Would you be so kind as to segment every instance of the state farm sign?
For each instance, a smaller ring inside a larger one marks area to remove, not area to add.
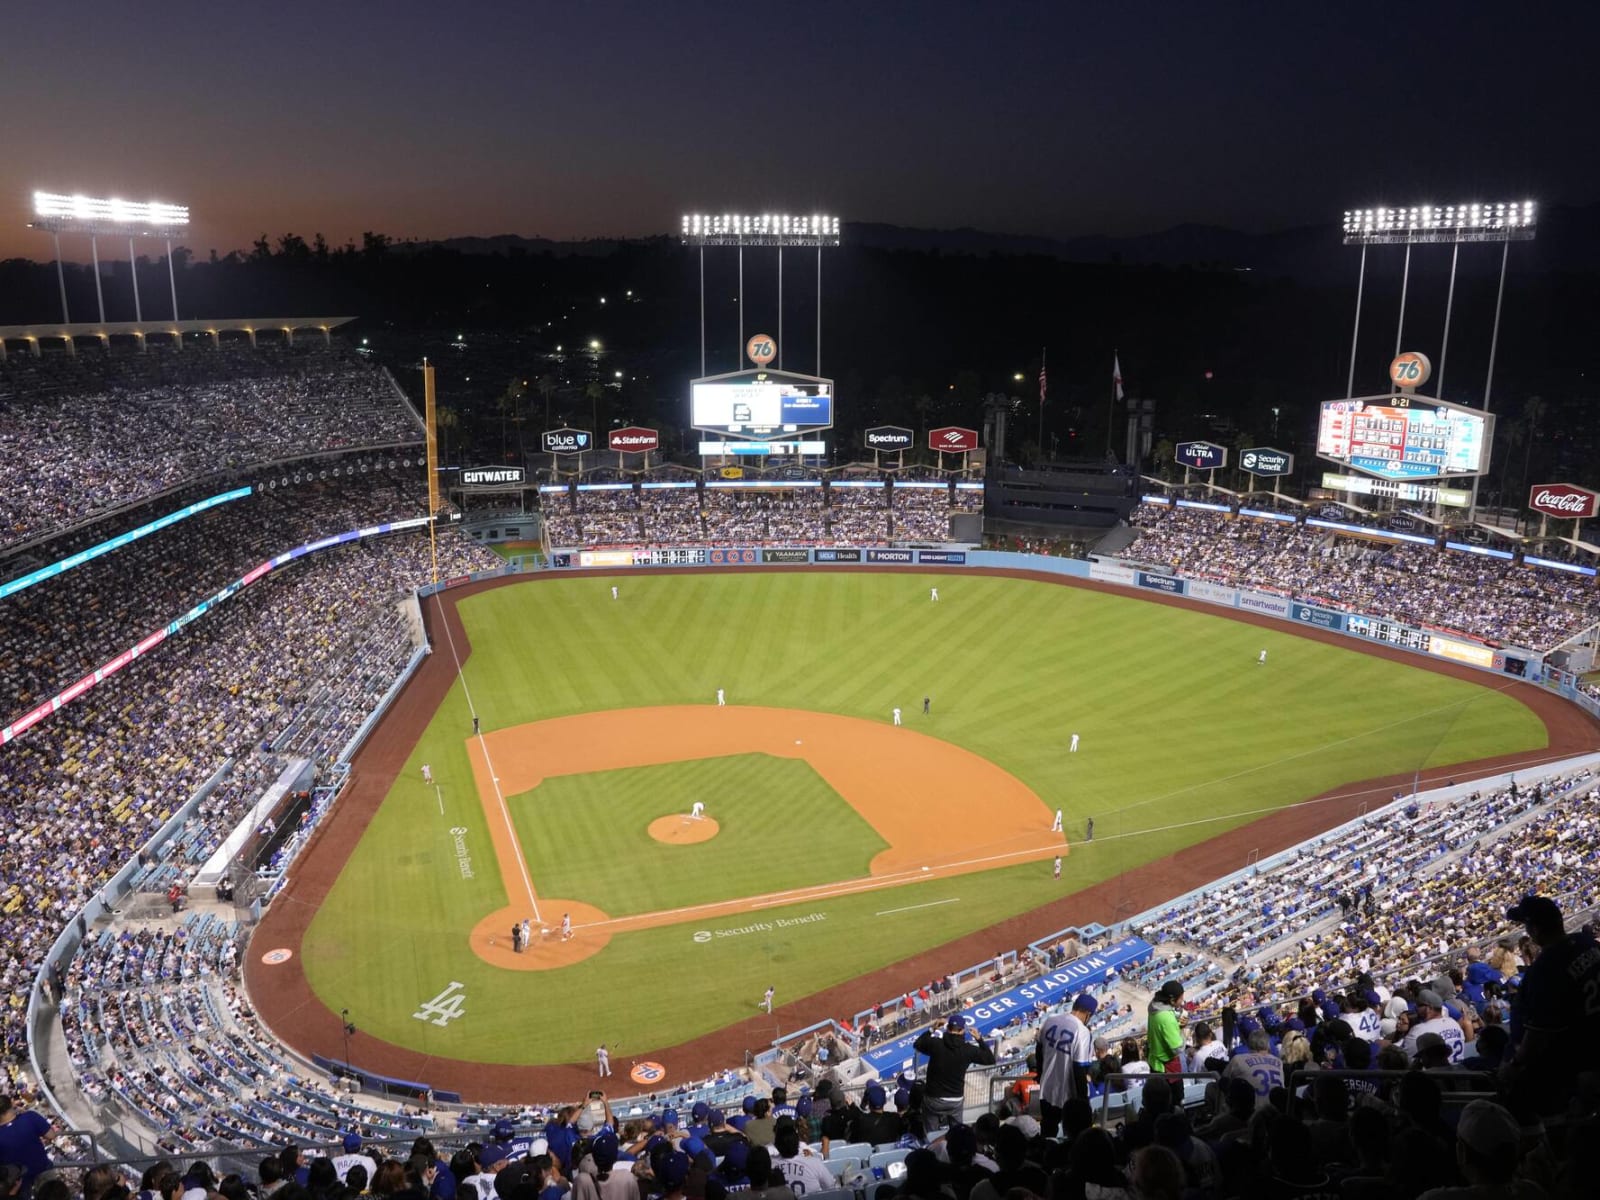
[[[611,450],[623,452],[642,453],[658,450],[660,445],[659,434],[657,430],[638,427],[626,427],[610,431],[608,438],[608,445]]]
[[[978,450],[979,433],[975,430],[961,427],[942,427],[930,431],[928,435],[930,450],[951,453],[963,453]]]
[[[1587,519],[1595,516],[1600,509],[1600,493],[1574,485],[1562,483],[1534,485],[1530,490],[1529,507],[1538,512],[1559,518],[1574,519]]]

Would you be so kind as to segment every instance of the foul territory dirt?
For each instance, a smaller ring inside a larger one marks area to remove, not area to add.
[[[1413,783],[1410,775],[1376,779],[1285,809],[1032,911],[778,1008],[777,1023],[790,1030],[859,1010],[936,976],[1068,925],[1117,922],[1244,865],[1253,855],[1267,856],[1345,821]],[[299,949],[313,916],[401,770],[405,760],[455,680],[451,655],[430,655],[357,755],[350,786],[337,808],[299,858],[288,884],[255,933],[245,967],[249,992],[259,1013],[278,1036],[301,1053],[343,1058],[342,1020],[315,996],[303,974]],[[1182,607],[1344,646],[1505,691],[1536,713],[1547,727],[1548,749],[1422,772],[1422,786],[1565,758],[1600,745],[1600,725],[1577,708],[1535,685],[1506,682],[1478,671],[1243,612],[1043,573],[995,570],[983,574],[1034,580]],[[500,1067],[436,1058],[360,1033],[350,1036],[350,1058],[365,1069],[459,1091],[488,1103],[577,1097],[591,1085],[594,1066]],[[638,1054],[667,1065],[664,1087],[706,1076],[770,1044],[774,1021],[762,1015],[673,1047]],[[581,942],[585,927],[612,919],[581,901],[539,898],[546,929],[529,952],[561,955],[561,945]],[[430,599],[423,606],[430,638],[439,645],[447,623],[464,658],[471,650],[455,604],[478,591],[525,582],[525,577],[470,585]],[[911,829],[897,842],[897,817],[861,810],[892,848],[874,862],[868,886],[892,883],[897,870],[920,870]],[[520,968],[509,941],[512,918],[527,915],[514,894],[506,910],[486,918],[470,936],[485,958]],[[807,740],[805,733],[751,727],[739,736],[769,739],[774,746]],[[712,714],[709,706],[687,708],[691,719],[788,711],[728,708]],[[490,752],[506,796],[527,789],[505,778],[510,767],[491,744]],[[1045,806],[1035,797],[1018,809],[1037,829]],[[262,953],[280,946],[296,951],[285,963],[262,963]],[[502,878],[520,888],[523,873],[501,855]],[[882,734],[942,742],[884,724]],[[572,916],[573,937],[561,939],[559,913]],[[1040,849],[1016,848],[1030,858],[1053,852],[1038,833]],[[515,856],[515,839],[507,834],[503,850]],[[742,741],[737,754],[762,748]],[[977,758],[1000,778],[1010,775]],[[553,578],[609,572],[566,572]]]

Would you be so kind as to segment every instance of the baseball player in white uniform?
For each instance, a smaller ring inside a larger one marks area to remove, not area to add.
[[[619,590],[616,585],[612,585],[610,589],[611,593],[611,597],[613,600],[617,600],[619,595]]]
[[[1074,753],[1078,751],[1080,739],[1079,734],[1073,733],[1070,739],[1069,753]]]
[[[1059,855],[1054,858],[1054,878],[1059,880],[1061,876],[1062,866],[1062,859]]]
[[[1051,832],[1063,832],[1064,828],[1063,811],[1058,808],[1055,812]]]
[[[1267,649],[1262,649],[1259,654],[1258,659],[1258,665],[1264,665],[1267,660]]]
[[[775,986],[769,986],[765,991],[761,1005],[769,1015],[773,1010],[773,1006],[775,991]]]
[[[690,816],[694,819],[703,819],[704,815],[704,803],[698,800],[693,803]]]
[[[560,928],[560,935],[562,940],[567,940],[571,939],[573,935],[572,922],[570,913],[563,913]]]
[[[716,702],[718,706],[725,706],[725,693],[723,688],[718,688],[716,694]]]
[[[892,709],[892,715],[893,725],[898,727],[902,725],[902,711],[898,706]]]
[[[597,1048],[596,1054],[598,1074],[601,1078],[609,1077],[612,1073],[609,1061],[609,1053],[607,1047],[603,1044]]]
[[[433,779],[430,764],[424,763],[421,767],[421,773],[424,783],[430,785],[433,783]]]
[[[939,602],[939,594],[937,586],[930,589],[930,598],[931,602]]]

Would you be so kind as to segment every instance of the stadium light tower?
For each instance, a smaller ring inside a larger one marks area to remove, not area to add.
[[[781,371],[785,340],[782,327],[783,251],[785,247],[816,247],[816,374],[820,376],[822,248],[840,245],[840,218],[821,214],[746,214],[732,213],[710,214],[690,213],[681,217],[681,237],[684,244],[698,247],[700,254],[700,317],[702,376],[706,375],[704,259],[707,246],[733,246],[738,248],[738,298],[739,316],[738,355],[741,360],[744,352],[744,322],[743,253],[745,246],[778,248],[778,367]]]
[[[33,195],[35,218],[32,227],[51,232],[55,240],[56,260],[64,323],[70,323],[61,258],[59,237],[62,232],[85,234],[90,236],[100,323],[104,325],[105,317],[96,239],[102,235],[126,236],[128,240],[136,319],[142,322],[133,239],[137,237],[164,238],[166,246],[173,320],[179,320],[172,258],[172,238],[186,230],[190,220],[188,207],[160,202],[133,202],[35,191]]]
[[[1352,397],[1368,246],[1400,244],[1406,246],[1395,354],[1401,353],[1412,245],[1449,244],[1453,249],[1439,366],[1434,381],[1436,395],[1442,399],[1459,252],[1461,244],[1496,243],[1503,245],[1482,409],[1489,410],[1510,243],[1535,238],[1538,204],[1531,199],[1504,203],[1479,203],[1345,210],[1343,221],[1344,243],[1362,246],[1346,398]],[[1469,519],[1475,512],[1480,478],[1474,476]]]

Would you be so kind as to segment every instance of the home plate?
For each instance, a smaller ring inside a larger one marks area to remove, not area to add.
[[[801,745],[802,741],[800,739],[796,739],[794,744],[797,745]]]

